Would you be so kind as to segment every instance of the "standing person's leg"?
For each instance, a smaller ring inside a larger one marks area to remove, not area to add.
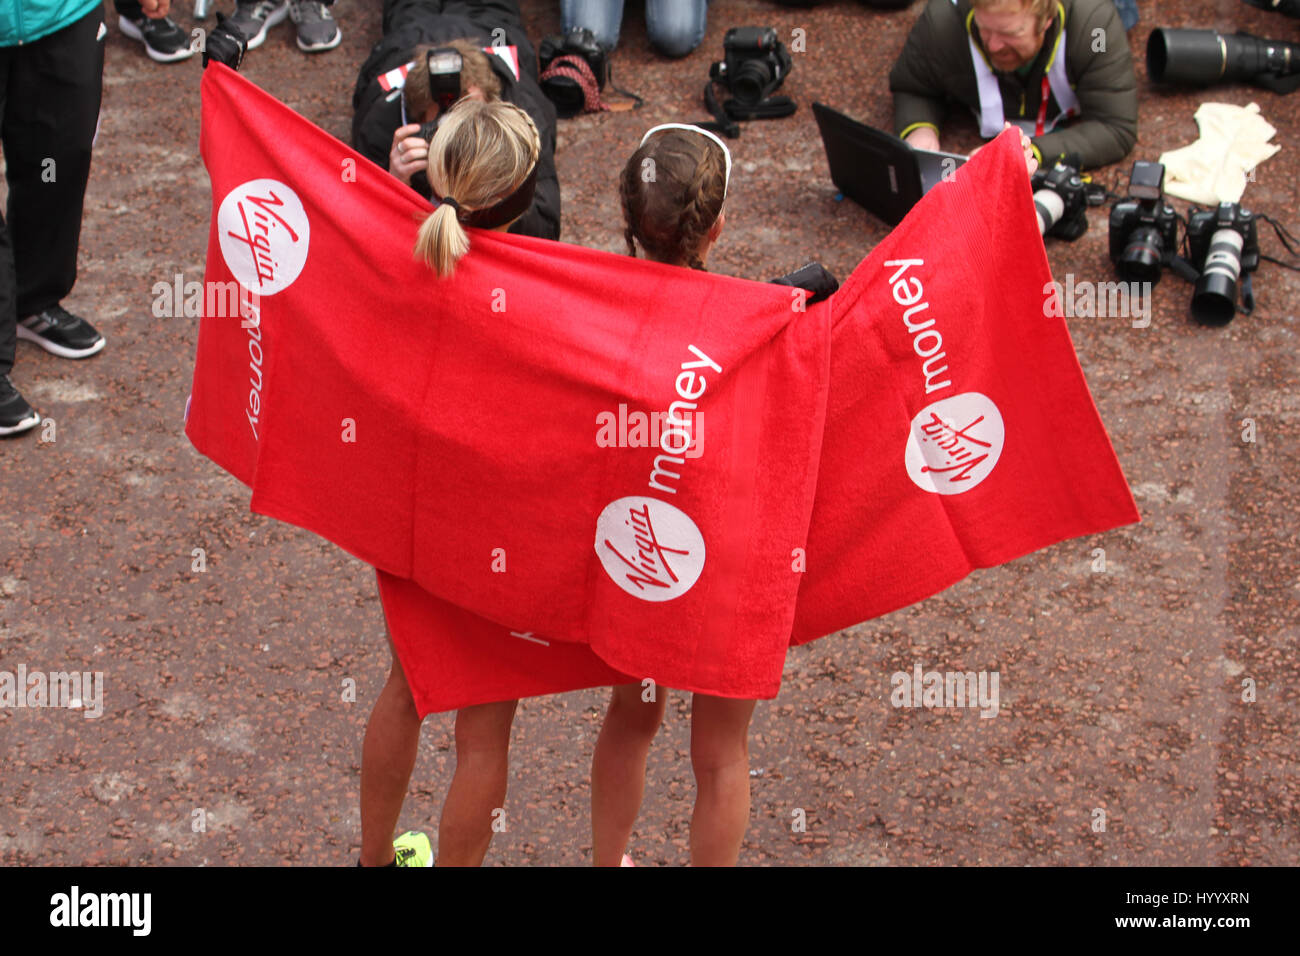
[[[16,350],[16,329],[17,325],[16,280],[12,243],[4,216],[0,214],[0,380],[12,371]],[[14,55],[22,50],[0,47],[0,132],[4,130],[9,76]],[[3,153],[8,154],[8,145],[4,144]]]
[[[690,53],[703,41],[707,28],[707,0],[646,0],[647,33],[652,44],[663,55],[671,57],[681,57]]]
[[[594,750],[591,773],[592,799],[593,866],[619,866],[643,799],[647,758],[650,746],[663,718],[666,702],[662,693],[656,693],[655,700],[645,701],[643,687],[639,683],[614,686],[607,712]]]
[[[561,0],[561,12],[562,30],[566,32],[575,27],[584,27],[592,31],[598,41],[608,49],[612,50],[617,46],[623,12],[623,0]]]
[[[733,866],[737,861],[748,822],[750,807],[748,748],[748,729],[756,701],[724,698],[695,693],[693,697],[691,724],[691,759],[697,786],[697,793],[690,834],[691,859],[694,866]]]
[[[511,728],[518,701],[512,700],[465,707],[457,713],[455,730],[456,748],[456,769],[444,804],[440,822],[436,866],[480,866],[491,841],[496,810],[503,809],[508,785],[508,753]]]
[[[0,214],[0,436],[10,436],[25,432],[40,424],[40,416],[16,389],[8,376],[15,360],[17,319],[16,306],[16,280],[13,262],[12,247],[4,218]],[[5,62],[5,52],[0,50],[0,119],[3,115]]]
[[[100,111],[104,47],[99,35],[102,25],[102,9],[96,8],[80,20],[16,51],[10,62],[2,129],[9,192],[7,219],[17,283],[16,308],[19,321],[56,307],[75,285],[84,198],[90,170],[92,145]],[[46,323],[30,323],[37,335],[18,333],[50,348],[41,337],[51,327]],[[103,341],[85,322],[79,323],[89,329],[88,341]],[[55,328],[47,341],[58,342],[60,329]]]
[[[395,855],[392,840],[416,759],[421,722],[404,673],[390,637],[389,646],[392,660],[389,678],[377,699],[368,721],[363,746],[361,781],[361,813],[362,845],[360,862],[364,866],[385,866],[393,862]]]
[[[13,252],[8,227],[0,214],[0,379],[12,372],[15,358],[17,337],[16,278],[13,260]],[[3,88],[0,84],[0,112],[3,108]]]

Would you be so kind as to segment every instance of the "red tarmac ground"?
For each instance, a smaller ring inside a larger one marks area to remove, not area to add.
[[[1257,311],[1221,329],[1200,328],[1187,317],[1190,287],[1168,273],[1156,288],[1151,326],[1135,329],[1129,317],[1068,319],[1078,354],[1143,516],[1143,524],[1063,544],[972,577],[923,603],[790,652],[780,697],[757,707],[751,734],[752,817],[741,859],[746,864],[1293,864],[1300,858],[1300,654],[1300,576],[1297,557],[1297,276],[1265,262],[1256,277]],[[7,864],[352,864],[359,848],[358,789],[362,730],[389,663],[372,569],[306,532],[248,513],[248,490],[193,451],[181,431],[198,323],[152,315],[154,283],[202,279],[210,209],[209,185],[198,155],[199,61],[155,65],[111,17],[103,117],[85,209],[80,278],[66,305],[97,323],[110,343],[101,356],[76,364],[20,342],[14,382],[56,428],[0,443],[0,669],[103,671],[103,717],[61,709],[0,709],[0,862]],[[755,0],[715,0],[705,43],[680,62],[650,52],[640,3],[628,3],[615,79],[646,98],[644,110],[563,121],[558,140],[566,241],[623,251],[615,172],[650,124],[705,118],[699,94],[727,27],[754,23],[807,32],[785,90],[801,104],[794,118],[748,125],[737,142],[726,230],[709,263],[718,272],[763,279],[817,258],[843,278],[887,231],[855,204],[836,201],[809,105],[817,98],[881,127],[890,125],[887,73],[918,10],[879,13],[845,0],[802,11]],[[589,860],[589,763],[607,692],[596,690],[523,702],[514,731],[506,826],[488,851],[490,864],[583,864]],[[1098,177],[1121,192],[1131,162],[1195,140],[1194,109],[1204,99],[1261,106],[1283,151],[1260,167],[1244,201],[1298,229],[1300,99],[1234,85],[1199,94],[1153,90],[1139,54],[1140,140],[1133,156]],[[242,73],[336,136],[348,136],[354,73],[379,33],[378,3],[338,0],[343,45],[323,55],[300,54],[286,24],[248,57]],[[646,803],[629,849],[640,864],[685,864],[693,788],[688,752],[688,696],[675,693],[650,761]],[[891,707],[890,674],[923,669],[1000,673],[1000,713]],[[1300,40],[1300,23],[1228,0],[1147,1],[1130,41],[1140,51],[1152,26],[1210,26]],[[450,714],[428,718],[401,826],[433,832],[454,761]],[[1046,245],[1057,279],[1110,281],[1105,208],[1096,208],[1084,239]],[[533,37],[558,29],[558,3],[524,0]],[[945,144],[966,150],[978,144],[972,122],[957,120]],[[174,19],[190,29],[189,0],[180,0]],[[206,572],[192,572],[194,548],[205,550]],[[1270,229],[1263,250],[1283,254]]]

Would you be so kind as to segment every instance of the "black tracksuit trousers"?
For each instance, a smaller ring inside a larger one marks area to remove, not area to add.
[[[100,109],[104,46],[98,35],[104,15],[98,6],[72,24],[31,43],[0,48],[0,137],[5,161],[8,192],[7,210],[0,218],[0,376],[13,369],[17,320],[59,303],[74,286],[84,197],[90,169],[91,149]]]

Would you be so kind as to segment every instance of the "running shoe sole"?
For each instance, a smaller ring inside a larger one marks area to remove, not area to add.
[[[119,27],[122,33],[128,37],[142,42],[149,57],[157,62],[174,62],[186,59],[192,56],[195,51],[189,46],[183,47],[172,54],[165,54],[157,51],[147,43],[142,31],[130,20],[120,15],[119,20]]]
[[[101,351],[106,346],[106,340],[102,335],[94,345],[81,349],[74,349],[53,343],[27,329],[23,324],[19,323],[17,327],[17,339],[25,339],[38,345],[47,351],[59,357],[77,359],[89,357]]]
[[[7,436],[17,434],[31,429],[40,424],[41,419],[39,413],[33,411],[29,417],[23,419],[17,424],[13,426],[0,426],[0,436]]]
[[[297,45],[301,51],[310,53],[327,51],[335,48],[341,43],[341,29],[337,29],[333,41],[323,44],[309,45],[303,43],[301,37],[298,38]]]

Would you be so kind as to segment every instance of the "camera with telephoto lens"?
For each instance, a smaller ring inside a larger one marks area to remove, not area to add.
[[[1082,236],[1088,229],[1087,213],[1087,188],[1080,177],[1078,169],[1058,162],[1050,170],[1040,169],[1035,172],[1031,181],[1034,202],[1041,234],[1073,241]]]
[[[1129,198],[1115,203],[1111,210],[1109,225],[1109,254],[1121,276],[1131,281],[1158,282],[1163,267],[1172,264],[1177,249],[1178,221],[1175,211],[1164,201],[1163,184],[1165,169],[1162,164],[1148,161],[1136,161],[1130,177]]]
[[[769,27],[738,27],[729,29],[724,37],[724,61],[713,63],[710,69],[710,78],[724,86],[740,105],[747,107],[761,104],[780,88],[792,68],[792,59],[785,46],[778,40],[776,29]]]
[[[1214,210],[1191,209],[1187,232],[1191,264],[1201,273],[1195,284],[1191,304],[1193,318],[1205,324],[1224,325],[1235,316],[1238,280],[1243,272],[1250,273],[1258,267],[1260,258],[1255,215],[1233,202],[1223,202]]]
[[[555,60],[569,58],[566,62],[572,63],[574,58],[584,62],[594,76],[598,91],[603,91],[610,74],[608,52],[599,42],[591,30],[581,27],[573,27],[567,33],[551,35],[543,39],[538,50],[540,73],[547,74]],[[560,117],[567,118],[582,112],[585,104],[585,94],[579,82],[570,76],[554,74],[541,77],[540,85],[546,96],[553,102]]]

